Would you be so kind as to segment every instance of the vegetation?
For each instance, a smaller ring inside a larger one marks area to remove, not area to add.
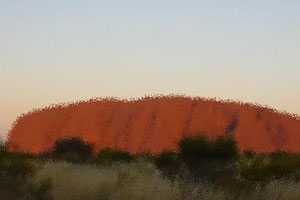
[[[173,200],[187,199],[191,200],[198,199],[211,200],[220,199],[257,200],[270,199],[289,200],[300,199],[300,155],[284,152],[276,152],[269,154],[259,154],[249,151],[239,154],[234,138],[229,136],[219,137],[212,141],[207,139],[203,133],[198,135],[182,138],[178,144],[178,152],[163,152],[157,155],[143,154],[135,155],[116,149],[104,149],[97,153],[93,152],[93,146],[79,138],[65,138],[58,140],[47,154],[39,155],[33,155],[22,153],[8,152],[4,143],[0,143],[0,199],[7,200],[99,200],[104,199],[111,200],[152,199]]]
[[[68,138],[63,138],[56,141],[53,147],[48,154],[52,157],[58,159],[66,160],[72,162],[80,162],[84,161],[92,156],[93,152],[93,145],[82,140],[81,138],[77,137],[70,137]]]
[[[102,164],[105,163],[111,164],[113,162],[120,161],[125,162],[129,162],[134,160],[134,156],[127,152],[125,152],[121,150],[107,148],[102,150],[101,150],[95,157],[93,160],[94,163]]]
[[[195,178],[203,177],[216,179],[219,176],[221,176],[223,172],[229,173],[228,169],[232,169],[234,168],[227,166],[233,164],[238,155],[238,149],[236,143],[233,138],[229,136],[217,137],[215,141],[211,141],[206,138],[204,134],[200,134],[195,136],[186,137],[180,140],[178,144],[179,148],[179,156],[181,160],[189,170],[193,173]]]
[[[40,167],[42,167],[43,160],[38,156],[20,153],[14,153],[8,152],[2,142],[0,149],[0,199],[9,200],[27,199],[34,200],[46,200],[50,198],[48,193],[51,187],[51,180],[48,179],[42,180],[38,183],[32,183],[30,178],[38,171]]]
[[[154,162],[157,168],[161,171],[163,175],[167,176],[169,178],[175,178],[180,172],[181,167],[182,169],[182,164],[179,159],[177,154],[173,152],[163,152],[160,154],[155,156],[154,158]]]

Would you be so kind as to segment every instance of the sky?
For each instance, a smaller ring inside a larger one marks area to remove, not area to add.
[[[14,0],[0,0],[0,136],[6,136],[11,125],[21,113],[25,113],[34,108],[39,108],[55,103],[67,102],[105,96],[133,98],[156,94],[180,94],[255,102],[292,113],[300,114],[300,0],[253,0],[249,1],[237,0],[209,0],[205,1],[155,0],[148,1],[140,0],[113,0],[109,1],[103,0],[53,0],[49,1],[31,0],[22,1]]]

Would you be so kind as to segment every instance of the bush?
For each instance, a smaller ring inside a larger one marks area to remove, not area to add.
[[[271,155],[271,161],[267,167],[267,171],[268,170],[272,173],[274,177],[278,179],[287,176],[289,176],[297,171],[299,171],[300,169],[300,156],[299,154],[295,154],[287,153],[283,152],[285,153],[280,153],[276,155]]]
[[[163,174],[170,178],[174,178],[178,173],[181,166],[181,162],[178,159],[178,157],[176,153],[172,152],[163,152],[155,156],[154,161],[157,168],[162,171]]]
[[[206,176],[210,177],[217,176],[218,173],[229,172],[228,169],[233,170],[231,165],[225,165],[225,163],[228,163],[236,158],[238,154],[238,150],[237,145],[233,137],[222,136],[218,137],[215,141],[211,141],[202,134],[198,134],[200,135],[185,137],[180,140],[178,144],[179,148],[179,157],[191,171],[198,176]]]
[[[36,171],[37,165],[32,158],[33,156],[20,153],[13,153],[7,152],[4,154],[0,155],[0,199],[10,200],[11,199],[13,200],[24,199],[24,195],[29,195],[33,199],[33,194],[27,194],[28,186],[27,179]]]
[[[236,158],[238,154],[238,150],[237,145],[233,137],[221,136],[217,137],[216,141],[211,141],[202,134],[198,134],[200,135],[185,137],[180,140],[178,144],[179,150],[179,155],[183,162],[191,168],[197,168],[205,162],[214,160],[221,161],[227,161]]]
[[[203,135],[199,135],[195,136],[185,137],[180,140],[178,144],[179,148],[179,155],[182,161],[189,167],[193,168],[197,168],[203,161],[211,157],[212,147],[211,142]]]
[[[62,159],[73,162],[80,162],[85,160],[91,156],[92,156],[93,152],[93,145],[89,143],[85,142],[85,141],[78,137],[68,137],[70,138],[66,138],[58,139],[55,143],[50,153],[50,155],[52,155],[56,158]]]
[[[217,159],[224,160],[228,160],[236,158],[238,155],[238,149],[237,144],[233,137],[229,136],[219,136],[215,141],[213,144],[213,150],[212,155]]]
[[[255,156],[250,158],[250,159],[246,157],[245,158],[241,158],[238,163],[238,168],[239,176],[244,179],[252,182],[265,181],[270,178],[272,177],[272,173],[270,171],[266,170],[270,162],[270,160],[268,157],[261,155],[257,155]]]
[[[254,182],[260,182],[269,180],[274,178],[277,179],[294,175],[296,179],[300,178],[298,174],[296,177],[296,173],[300,170],[300,155],[296,154],[280,153],[273,153],[269,155],[255,155],[252,157],[245,157],[240,159],[238,163],[240,176],[245,179]]]
[[[108,164],[107,163],[117,162],[115,161],[129,162],[134,160],[134,156],[129,153],[118,149],[113,149],[108,148],[101,150],[96,156],[94,159],[94,163],[98,163],[99,164],[104,163]]]

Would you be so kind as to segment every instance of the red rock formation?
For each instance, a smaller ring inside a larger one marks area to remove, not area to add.
[[[228,134],[233,134],[237,141],[241,151],[249,149],[259,152],[269,152],[277,150],[300,152],[300,121],[299,117],[260,106],[228,101],[224,102],[211,99],[194,98],[179,96],[162,96],[160,97],[147,97],[130,101],[104,98],[64,105],[58,105],[36,110],[21,116],[12,127],[8,141],[9,148],[14,151],[42,152],[51,147],[58,138],[73,136],[80,136],[85,140],[95,144],[96,151],[106,147],[122,149],[133,153],[144,152],[156,153],[165,150],[176,150],[176,144],[181,137],[188,134],[206,133],[209,138],[214,139],[217,135]]]

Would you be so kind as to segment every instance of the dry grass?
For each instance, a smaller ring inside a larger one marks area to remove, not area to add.
[[[300,199],[300,184],[293,180],[287,180],[284,179],[280,180],[274,180],[270,182],[264,187],[257,185],[250,195],[246,194],[242,195],[240,199],[243,200],[243,199],[248,200],[266,200],[270,199],[275,200],[296,200]]]
[[[35,181],[39,181],[49,177],[52,179],[52,195],[55,200],[79,200],[83,199],[88,200],[113,199],[111,200],[120,199],[128,200],[141,199],[177,199],[179,190],[178,186],[165,179],[163,179],[153,165],[146,163],[123,164],[115,165],[109,168],[105,167],[98,167],[90,165],[75,165],[67,163],[56,163],[48,162],[34,177]]]
[[[97,166],[86,164],[78,165],[65,162],[47,162],[33,177],[32,181],[38,183],[50,177],[52,181],[52,186],[50,194],[54,200],[146,200],[226,200],[236,199],[241,200],[264,200],[268,199],[285,200],[293,200],[300,199],[300,184],[291,179],[274,180],[263,186],[258,184],[251,191],[243,192],[237,197],[234,197],[226,191],[219,187],[208,183],[200,183],[196,184],[188,183],[178,179],[173,181],[162,177],[159,171],[150,163],[140,161],[131,163],[115,163],[112,167]]]

